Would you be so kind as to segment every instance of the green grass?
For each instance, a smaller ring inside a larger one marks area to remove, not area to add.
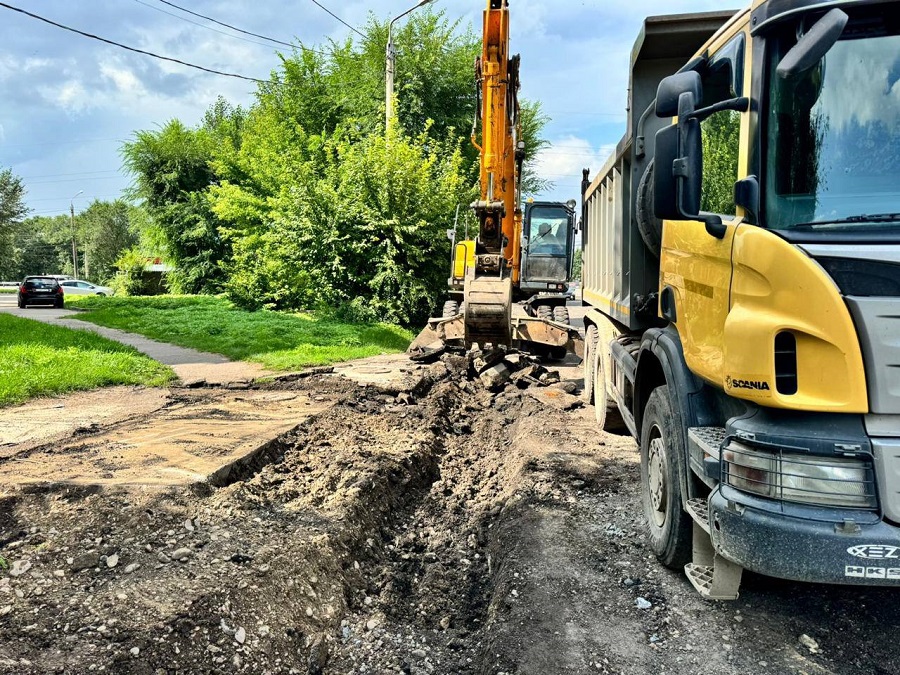
[[[16,287],[0,286],[0,294],[13,294],[17,293],[18,289]]]
[[[196,349],[222,354],[232,359],[253,361],[273,370],[292,370],[308,366],[328,364],[386,353],[403,352],[414,336],[407,330],[388,324],[367,325],[347,323],[325,315],[309,313],[292,314],[265,310],[250,312],[239,309],[223,298],[207,296],[110,297],[81,296],[67,299],[70,306],[92,310],[77,317],[104,326],[141,334],[154,339]]]
[[[73,330],[0,313],[0,406],[15,404],[36,396],[56,394],[119,384],[141,384],[149,386],[162,386],[175,377],[171,369],[141,354],[131,347],[108,340],[88,331]]]

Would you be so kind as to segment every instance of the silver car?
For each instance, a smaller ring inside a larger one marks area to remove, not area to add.
[[[113,294],[113,289],[108,287],[100,286],[81,280],[73,279],[61,280],[60,284],[64,289],[65,295],[97,295],[108,296]]]

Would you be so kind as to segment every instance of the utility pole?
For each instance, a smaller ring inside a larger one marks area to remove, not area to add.
[[[70,201],[71,227],[72,262],[73,266],[73,277],[78,279],[77,249],[76,244],[75,216],[74,211],[74,199],[85,192],[81,190],[72,197]]]
[[[434,0],[421,0],[416,5],[391,20],[389,24],[388,38],[386,52],[386,88],[385,99],[386,111],[385,115],[386,123],[386,132],[390,124],[393,117],[394,93],[394,82],[396,51],[393,44],[392,35],[393,26],[395,22],[409,14],[416,9],[432,2]]]

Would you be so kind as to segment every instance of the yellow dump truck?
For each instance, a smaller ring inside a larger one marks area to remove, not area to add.
[[[693,585],[707,598],[736,598],[743,569],[786,579],[833,583],[900,586],[900,1],[756,0],[747,10],[648,18],[632,52],[627,133],[601,172],[583,180],[583,298],[586,305],[585,388],[602,426],[608,406],[615,406],[640,446],[642,499],[653,551],[664,565],[684,568]]]

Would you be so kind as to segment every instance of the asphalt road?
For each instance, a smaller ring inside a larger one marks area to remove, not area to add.
[[[49,320],[53,321],[75,315],[74,311],[63,309],[58,309],[48,306],[30,306],[25,309],[18,309],[15,294],[5,294],[0,294],[0,312],[16,316],[35,319],[44,321]]]

